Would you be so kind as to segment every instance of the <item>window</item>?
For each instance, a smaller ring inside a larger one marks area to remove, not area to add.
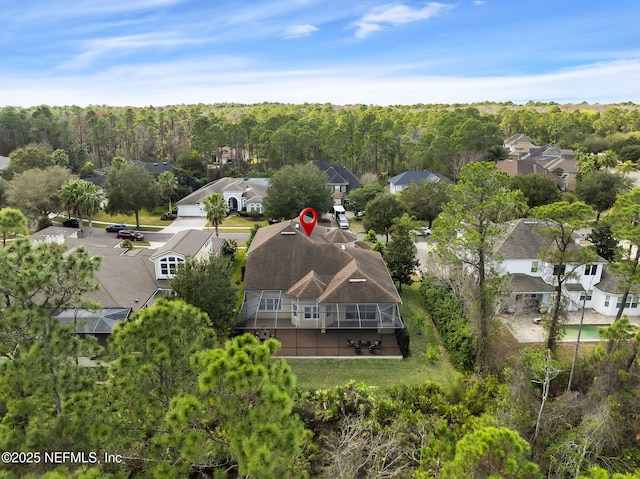
[[[626,300],[625,303],[624,308],[637,308],[638,306],[638,296],[636,296],[628,295]],[[622,298],[621,296],[617,298],[617,301],[616,308],[620,308],[620,307],[622,303]]]
[[[563,275],[565,274],[565,271],[566,265],[562,264],[556,264],[558,265],[554,265],[553,274],[554,276]]]
[[[341,185],[333,185],[333,192],[337,193],[341,192]]]
[[[281,311],[281,300],[278,298],[263,298],[260,300],[259,311]]]
[[[177,269],[178,265],[184,263],[184,259],[179,257],[170,256],[166,257],[160,259],[160,271],[163,276],[169,276],[174,275]]]
[[[319,319],[319,307],[317,306],[305,306],[304,309],[304,319],[307,320],[312,320]]]
[[[590,301],[592,298],[593,290],[589,290],[585,291],[582,291],[580,295],[580,301],[584,301],[586,298],[586,301]]]
[[[326,308],[326,317],[329,318],[333,316],[334,305],[327,305]]]
[[[592,264],[590,265],[585,265],[585,275],[596,275],[597,273],[598,265],[596,264]]]
[[[293,302],[292,305],[292,316],[297,318],[298,316],[298,307],[297,302]]]
[[[538,261],[533,261],[531,265],[531,270],[529,270],[533,273],[538,272],[538,268],[539,266]]]
[[[605,298],[604,305],[605,307],[609,307],[610,303],[610,301],[611,297],[608,295],[607,294]]]

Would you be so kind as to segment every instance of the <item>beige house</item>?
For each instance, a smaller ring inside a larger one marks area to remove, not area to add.
[[[154,263],[155,269],[155,276],[157,280],[169,279],[173,277],[178,266],[186,261],[187,258],[200,259],[206,259],[211,254],[219,254],[224,243],[224,239],[216,238],[211,231],[191,230],[184,230],[177,233],[166,243],[148,258]]]

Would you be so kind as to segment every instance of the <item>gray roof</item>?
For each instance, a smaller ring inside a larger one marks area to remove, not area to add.
[[[167,253],[172,252],[185,257],[189,256],[193,257],[200,251],[210,238],[213,244],[211,251],[216,252],[222,248],[224,240],[215,237],[213,232],[207,231],[189,229],[191,230],[183,230],[178,232],[168,241],[153,254],[148,259],[153,260]]]
[[[140,309],[148,299],[152,297],[159,288],[170,288],[168,280],[156,280],[154,263],[148,259],[156,251],[145,248],[130,250],[127,254],[126,250],[115,246],[121,241],[113,236],[94,236],[81,239],[65,239],[70,250],[77,247],[82,247],[88,251],[90,255],[102,256],[102,263],[95,275],[98,286],[97,290],[86,293],[83,297],[97,302],[104,308],[130,308],[134,310]]]
[[[440,174],[433,173],[427,170],[420,171],[407,171],[399,174],[389,179],[389,183],[396,185],[408,185],[413,182],[416,183],[421,180],[434,181],[440,180],[445,181],[451,183],[451,180]]]
[[[176,205],[190,205],[197,204],[213,193],[220,193],[232,191],[242,192],[246,198],[250,198],[253,202],[257,202],[258,199],[262,200],[267,194],[267,190],[270,183],[268,178],[229,178],[225,177],[209,183],[177,202]]]
[[[360,187],[360,181],[352,172],[342,165],[338,163],[334,164],[330,164],[324,161],[313,161],[312,163],[322,171],[326,173],[328,177],[328,185],[347,185],[347,192]]]
[[[539,252],[550,244],[550,240],[539,233],[545,226],[544,222],[540,221],[523,218],[509,223],[507,228],[502,235],[495,248],[495,255],[503,260],[514,259],[537,259]],[[573,241],[568,247],[577,249],[582,247]],[[597,257],[595,262],[602,263],[606,263],[605,258]]]
[[[244,280],[244,290],[284,290],[303,297],[313,293],[319,302],[328,303],[399,303],[401,300],[382,258],[378,252],[356,246],[346,246],[328,242],[317,228],[308,238],[299,227],[297,219],[259,228],[248,252]]]
[[[535,294],[555,291],[555,287],[546,283],[539,277],[530,276],[526,274],[518,274],[510,274],[510,288],[513,293],[524,293]]]
[[[595,287],[603,292],[614,294],[622,294],[624,293],[623,289],[620,285],[618,276],[614,273],[609,270],[608,266],[605,266],[602,271],[601,280]],[[637,291],[631,291],[633,293]]]

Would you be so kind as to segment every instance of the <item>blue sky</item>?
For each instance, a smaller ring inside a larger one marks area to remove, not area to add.
[[[3,23],[0,33],[0,105],[129,105],[133,106],[228,102],[249,103],[263,102],[356,104],[361,103],[378,105],[491,101],[626,102],[640,102],[640,1],[540,0],[375,1],[257,0],[0,0]]]

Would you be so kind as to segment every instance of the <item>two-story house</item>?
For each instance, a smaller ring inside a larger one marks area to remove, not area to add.
[[[379,351],[385,355],[398,355],[403,326],[399,311],[400,297],[380,254],[371,250],[370,245],[358,241],[354,235],[336,230],[328,232],[323,228],[317,226],[309,237],[303,232],[297,220],[289,220],[259,229],[248,250],[244,279],[244,298],[241,315],[240,329],[251,332],[269,331],[283,343],[283,349],[287,355],[348,355],[347,341],[363,340],[372,344],[379,340],[384,346]]]
[[[576,311],[584,306],[606,316],[615,316],[622,299],[622,291],[618,286],[616,278],[607,268],[607,261],[599,256],[591,264],[580,264],[554,265],[539,259],[539,252],[546,247],[548,240],[539,233],[544,224],[535,220],[525,219],[518,219],[509,224],[495,250],[496,268],[501,272],[509,276],[511,294],[507,302],[506,309],[511,313],[531,309],[543,309],[551,303],[556,291],[555,274],[557,268],[564,268],[567,273],[571,272],[563,285],[563,295],[567,300],[568,311]],[[629,295],[625,314],[632,316],[640,315],[637,295]],[[582,247],[577,240],[570,246],[576,248]]]

